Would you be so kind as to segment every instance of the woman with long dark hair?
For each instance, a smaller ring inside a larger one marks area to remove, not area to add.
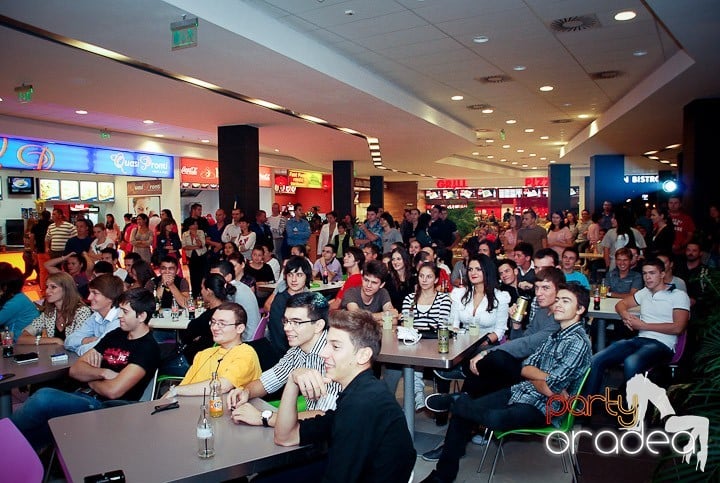
[[[130,236],[130,243],[132,247],[132,251],[139,254],[146,263],[151,263],[152,245],[153,247],[154,236],[149,227],[149,219],[147,215],[143,213],[137,215],[136,220],[136,227],[132,229]]]
[[[401,248],[397,248],[391,251],[390,262],[388,268],[389,277],[385,286],[390,296],[393,306],[396,310],[401,311],[404,298],[414,290],[413,268],[410,256],[406,250]]]
[[[648,253],[651,255],[656,255],[659,253],[672,253],[672,247],[674,243],[675,235],[674,227],[670,218],[669,211],[665,208],[652,208],[650,217],[653,224],[653,231],[648,243]]]
[[[563,251],[567,248],[574,246],[574,239],[569,228],[565,224],[564,216],[561,211],[552,212],[551,219],[551,224],[548,230],[547,238],[548,248],[552,249],[557,253],[559,258],[561,258]]]
[[[2,263],[0,266],[0,326],[5,326],[12,334],[16,341],[21,331],[31,323],[38,315],[38,311],[35,305],[22,291],[23,286],[25,279],[21,271],[7,263]]]
[[[610,271],[615,268],[615,252],[619,249],[625,247],[631,248],[646,249],[646,244],[644,238],[636,229],[632,228],[632,220],[630,215],[624,210],[616,210],[611,221],[613,227],[607,232],[598,246],[602,248],[607,270]]]
[[[76,287],[83,299],[87,299],[89,292],[88,284],[89,278],[87,271],[88,267],[86,258],[74,252],[67,254],[60,257],[54,258],[45,263],[45,267],[49,274],[59,273],[63,271],[69,274],[75,282]],[[57,267],[62,264],[62,268]]]
[[[58,272],[50,275],[47,282],[45,302],[41,308],[41,313],[31,324],[24,329],[18,340],[18,344],[33,344],[37,340],[39,344],[63,344],[66,337],[82,324],[92,315],[91,309],[84,304],[73,279],[68,273]]]

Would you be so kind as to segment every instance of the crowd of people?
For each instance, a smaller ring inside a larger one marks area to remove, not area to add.
[[[457,330],[472,328],[482,336],[477,352],[452,370],[434,372],[440,392],[426,397],[423,372],[414,373],[415,407],[436,412],[441,425],[453,414],[443,445],[421,456],[438,466],[424,481],[454,481],[465,446],[479,427],[501,430],[544,425],[547,398],[555,393],[575,394],[591,366],[587,387],[594,394],[601,389],[605,369],[624,362],[625,379],[671,359],[678,335],[686,331],[690,314],[703,300],[701,273],[719,262],[720,212],[711,207],[712,221],[700,231],[673,197],[666,206],[653,207],[638,218],[606,201],[601,212],[553,212],[544,228],[533,210],[484,219],[463,239],[444,206],[434,205],[429,213],[406,209],[399,223],[380,207],[368,206],[363,222],[329,211],[323,223],[316,208],[310,217],[298,203],[291,218],[273,203],[271,217],[260,209],[251,221],[240,208],[204,216],[197,202],[179,227],[167,208],[157,216],[127,215],[122,229],[109,214],[104,224],[65,221],[62,211],[44,212],[26,234],[26,272],[0,263],[0,322],[10,329],[19,343],[60,344],[80,356],[62,390],[46,387],[34,393],[11,419],[38,450],[51,444],[47,421],[52,417],[137,401],[155,372],[183,377],[166,397],[199,395],[216,371],[234,423],[273,427],[278,445],[330,441],[329,459],[303,468],[304,475],[326,472],[348,475],[347,481],[368,480],[392,467],[397,481],[407,481],[414,464],[415,452],[394,394],[402,372],[391,363],[373,373],[384,316],[396,321],[412,313],[416,329],[430,333],[443,323]],[[625,329],[613,331],[619,340],[594,355],[586,328],[590,283],[602,282],[608,286],[608,297],[622,298],[617,309]],[[205,309],[177,338],[148,326],[157,309],[194,307],[196,298]],[[21,290],[31,271],[38,270],[43,303],[34,305]],[[278,413],[262,413],[248,402],[253,397],[278,397],[284,388]],[[312,280],[345,281],[339,291],[328,298],[309,290]],[[308,239],[314,231],[319,235],[315,263],[308,258]],[[528,313],[510,319],[520,297],[530,300]],[[448,395],[449,380],[464,380],[462,393]],[[593,252],[596,260],[579,270],[580,253]],[[297,413],[295,401],[300,393],[307,398],[307,410]],[[275,281],[271,295],[261,288]],[[287,473],[263,479],[283,481]],[[639,305],[640,317],[627,310]],[[367,417],[358,422],[357,410]]]

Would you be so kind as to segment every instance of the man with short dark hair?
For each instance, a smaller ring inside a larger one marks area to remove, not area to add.
[[[632,255],[629,248],[624,247],[617,250],[615,254],[615,259],[616,267],[606,274],[606,282],[608,286],[608,290],[607,297],[616,298],[624,298],[632,295],[639,290],[643,288],[643,282],[641,273],[630,270],[630,263]]]
[[[174,299],[181,308],[186,308],[190,295],[190,288],[187,280],[177,275],[177,271],[178,263],[177,259],[171,256],[167,256],[161,260],[159,268],[160,274],[153,279],[156,297],[160,300],[162,308],[171,308]]]
[[[307,478],[310,474],[313,481],[370,482],[408,482],[415,464],[415,450],[400,407],[383,382],[376,379],[372,372],[372,364],[379,353],[382,336],[380,328],[370,315],[363,311],[334,313],[330,318],[330,328],[327,335],[328,343],[320,354],[324,358],[325,378],[317,371],[295,372],[286,385],[277,415],[274,436],[277,445],[288,446],[324,443],[328,445],[327,461],[298,470]],[[331,380],[339,383],[343,390],[336,409],[316,418],[299,421],[295,405],[301,391],[306,397],[326,393],[325,385]],[[293,481],[290,477],[283,481]]]
[[[328,244],[323,247],[321,254],[318,258],[313,266],[313,278],[322,278],[323,274],[327,274],[328,282],[336,282],[342,280],[342,267],[339,261],[336,259],[334,245]]]
[[[707,271],[708,267],[702,263],[701,255],[701,247],[699,242],[693,241],[686,244],[684,251],[685,256],[677,264],[677,276],[684,280],[687,285],[687,292],[690,297],[693,306],[696,301],[702,297],[704,284],[700,276],[703,271]]]
[[[547,237],[547,231],[541,227],[537,225],[537,214],[531,209],[524,211],[522,218],[522,226],[518,232],[518,241],[530,243],[533,247],[533,252],[537,252],[539,250],[548,246]]]
[[[579,259],[579,255],[575,247],[570,247],[563,250],[561,265],[561,269],[565,275],[566,283],[574,282],[578,283],[586,289],[590,291],[590,285],[586,276],[581,272],[575,269],[575,265]]]
[[[518,273],[518,287],[522,290],[529,291],[533,289],[533,285],[536,278],[535,273],[535,268],[533,262],[533,256],[534,252],[533,247],[530,243],[520,242],[513,249],[512,256],[517,265]]]
[[[612,220],[614,217],[613,206],[612,202],[607,200],[602,203],[602,210],[598,222],[599,226],[607,232],[612,228]]]
[[[550,396],[562,396],[566,397],[577,394],[583,377],[590,365],[591,354],[590,342],[580,321],[582,316],[587,313],[589,298],[588,291],[576,284],[560,285],[553,307],[554,319],[559,325],[559,331],[545,338],[539,346],[522,363],[519,380],[513,385],[475,399],[464,393],[436,396],[433,406],[436,410],[441,409],[453,411],[436,468],[422,483],[444,483],[454,481],[459,469],[459,461],[464,452],[474,426],[478,424],[491,430],[506,431],[522,428],[539,428],[547,425],[547,407]],[[560,408],[560,401],[553,401],[552,408],[557,412]],[[556,417],[552,423],[557,425],[560,419]]]
[[[365,223],[358,223],[357,229],[354,240],[355,245],[362,248],[371,243],[376,245],[378,249],[382,249],[382,235],[383,231],[378,218],[378,208],[373,205],[369,205],[367,209],[367,219]]]
[[[274,393],[282,389],[292,375],[313,370],[325,375],[324,363],[319,353],[327,344],[328,303],[320,293],[304,292],[289,297],[285,310],[284,327],[290,348],[277,364],[263,372],[260,378],[231,391],[227,399],[228,406],[232,409],[233,422],[260,425],[275,426],[276,420],[275,413],[263,416],[255,407],[248,403],[250,399]],[[307,410],[299,414],[300,419],[310,418],[336,408],[336,401],[341,389],[339,384],[333,382],[327,385],[325,395],[315,394],[307,402]]]
[[[66,338],[64,344],[65,348],[76,353],[81,356],[94,347],[103,336],[118,327],[120,311],[117,302],[124,290],[124,285],[122,280],[110,274],[103,274],[89,281],[89,301],[93,314],[71,333]]]
[[[307,246],[308,241],[311,233],[311,229],[309,223],[305,217],[302,204],[296,203],[294,206],[294,217],[287,220],[285,227],[287,246],[290,247],[297,245]]]
[[[237,246],[237,241],[241,234],[241,229],[240,224],[244,217],[244,211],[238,207],[232,209],[231,213],[232,223],[228,224],[223,231],[221,238],[222,242],[234,242]]]
[[[42,388],[35,393],[10,418],[36,450],[53,443],[47,422],[52,418],[115,406],[128,401],[139,401],[160,364],[160,349],[150,333],[148,324],[156,308],[153,294],[145,289],[133,289],[121,295],[118,301],[119,309],[119,327],[109,332],[92,348],[88,350],[70,367],[69,376],[88,385],[85,389],[72,393],[68,393],[52,388]]]
[[[380,254],[380,249],[374,244],[366,244],[362,249],[366,262],[377,260]]]
[[[118,258],[119,258],[118,251],[114,248],[108,247],[103,249],[100,253],[100,261],[104,261],[110,263],[113,269],[113,275],[119,278],[124,282],[128,281],[127,280],[128,274],[127,270],[119,267],[119,263]]]
[[[206,218],[202,216],[202,205],[199,203],[193,203],[190,208],[190,216],[182,222],[181,231],[183,233],[187,231],[193,222],[197,222],[198,226],[198,230],[202,230],[206,234],[208,233],[209,223]]]
[[[696,229],[695,224],[692,218],[682,210],[682,204],[679,196],[671,196],[668,200],[668,211],[675,231],[675,235],[672,250],[675,255],[682,255],[690,242],[693,238]]]
[[[362,286],[351,288],[345,292],[342,299],[341,308],[351,311],[364,310],[370,312],[376,321],[381,322],[383,313],[390,312],[396,317],[398,312],[393,306],[389,295],[387,291],[384,287],[388,272],[386,265],[382,261],[374,260],[366,264],[362,277]]]
[[[274,241],[270,226],[267,223],[267,213],[263,210],[258,210],[256,213],[254,222],[250,223],[250,230],[256,234],[256,239],[255,246],[267,246],[271,251],[274,247]]]
[[[55,208],[52,212],[52,217],[53,223],[49,225],[45,238],[46,250],[50,254],[50,258],[57,258],[62,256],[66,245],[69,239],[77,236],[77,231],[75,226],[65,220],[65,215],[61,209]]]
[[[80,255],[89,251],[91,244],[93,240],[90,236],[88,224],[85,220],[78,220],[75,222],[76,236],[72,237],[66,242],[63,254],[67,255],[73,252]]]

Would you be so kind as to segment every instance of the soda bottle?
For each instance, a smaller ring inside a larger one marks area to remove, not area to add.
[[[3,358],[9,358],[14,355],[13,340],[13,335],[6,326],[2,333],[2,338]]]
[[[323,267],[322,274],[322,283],[324,284],[328,284],[329,278],[327,267]]]
[[[600,294],[600,290],[599,288],[595,288],[594,293],[594,310],[600,310],[600,302],[601,298]]]
[[[215,455],[214,446],[214,430],[212,422],[208,415],[207,405],[203,404],[201,406],[201,411],[196,430],[196,434],[198,445],[198,456],[203,459],[212,457]]]
[[[195,319],[195,305],[194,301],[192,297],[189,297],[187,304],[188,317],[189,321],[191,321]]]
[[[173,298],[173,300],[171,308],[171,318],[176,321],[179,317],[179,310],[180,312],[179,306],[176,299]]]
[[[223,416],[223,404],[222,397],[221,384],[218,377],[217,372],[212,372],[212,378],[210,384],[209,409],[209,413],[211,417],[215,418]]]

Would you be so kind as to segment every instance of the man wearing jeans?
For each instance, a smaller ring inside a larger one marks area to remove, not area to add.
[[[640,332],[636,337],[615,342],[593,357],[591,374],[586,387],[586,394],[597,394],[602,388],[603,375],[607,368],[623,363],[624,378],[625,382],[638,373],[642,373],[655,366],[671,360],[678,336],[686,329],[690,314],[690,300],[687,294],[664,282],[665,268],[663,262],[658,259],[653,259],[645,262],[642,269],[645,287],[634,294],[618,302],[615,308],[627,328]],[[640,316],[629,312],[630,308],[640,306]]]
[[[453,414],[445,437],[443,449],[436,468],[423,482],[432,483],[442,483],[454,481],[459,469],[459,461],[463,454],[475,423],[493,430],[506,431],[514,429],[542,427],[547,425],[546,409],[549,397],[556,395],[567,396],[577,394],[583,376],[590,365],[591,353],[589,340],[581,323],[581,318],[587,311],[589,300],[589,292],[575,283],[560,286],[553,309],[555,319],[560,325],[560,330],[548,337],[523,363],[520,382],[508,388],[502,389],[475,400],[465,393],[437,396],[434,404],[426,404],[430,410],[451,410]],[[560,403],[555,401],[552,407],[558,412]],[[558,425],[560,419],[556,418],[552,422]]]

